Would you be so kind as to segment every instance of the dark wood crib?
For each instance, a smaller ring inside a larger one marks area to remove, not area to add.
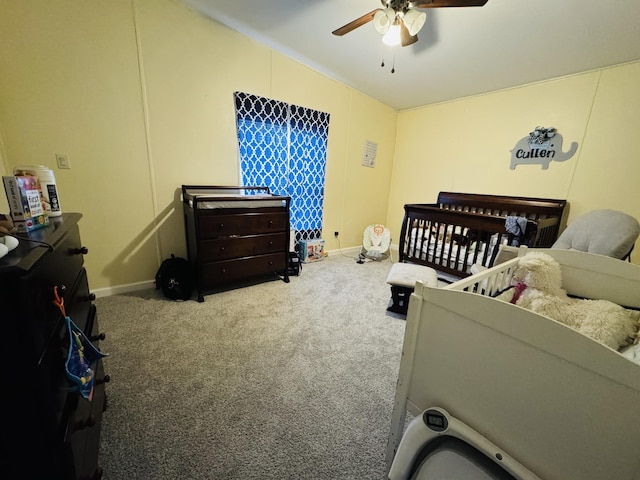
[[[568,212],[566,200],[447,192],[440,192],[436,204],[406,204],[399,245],[399,261],[424,265],[455,278],[462,278],[471,275],[470,269],[473,264],[492,266],[501,244],[549,247],[555,242]]]

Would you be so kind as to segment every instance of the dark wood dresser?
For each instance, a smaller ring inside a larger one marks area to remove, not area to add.
[[[287,269],[289,254],[289,213],[290,197],[272,195],[267,187],[226,187],[182,185],[182,194],[188,256],[194,272],[198,301],[203,302],[205,292],[235,284],[244,280],[265,276],[279,275],[285,282],[289,281]]]
[[[110,379],[105,375],[101,359],[95,366],[95,385],[91,402],[82,396],[64,374],[69,342],[66,321],[60,309],[53,304],[55,286],[63,296],[66,314],[79,326],[98,348],[100,339],[93,295],[89,291],[83,256],[89,251],[82,245],[78,224],[81,214],[69,213],[50,219],[50,226],[19,236],[31,238],[32,243],[20,237],[20,245],[0,260],[0,299],[2,324],[1,347],[3,392],[0,455],[0,474],[1,478],[40,479],[78,479],[97,480],[103,476],[98,461],[101,416],[106,405],[105,382]]]

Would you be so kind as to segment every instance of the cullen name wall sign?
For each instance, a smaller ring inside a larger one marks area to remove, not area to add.
[[[514,169],[518,164],[540,164],[543,169],[548,169],[551,161],[557,161],[562,162],[568,160],[576,153],[578,146],[577,142],[572,142],[570,149],[566,152],[562,152],[563,137],[553,128],[536,127],[527,137],[520,139],[511,151],[511,156],[510,169]]]

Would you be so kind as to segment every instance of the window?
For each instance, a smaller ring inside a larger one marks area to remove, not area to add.
[[[275,100],[236,91],[234,95],[239,146],[241,181],[243,185],[267,186],[274,194],[291,196],[291,227],[296,233],[296,242],[303,239],[315,239],[321,237],[329,114]]]

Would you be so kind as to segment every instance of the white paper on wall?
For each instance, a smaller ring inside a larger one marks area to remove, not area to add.
[[[377,152],[377,143],[369,140],[368,139],[365,143],[363,157],[362,161],[362,165],[373,168],[375,165],[376,156]]]

